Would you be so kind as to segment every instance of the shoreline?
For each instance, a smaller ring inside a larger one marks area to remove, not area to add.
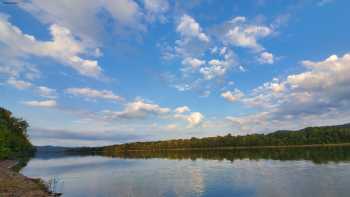
[[[178,148],[158,149],[149,149],[125,150],[118,150],[118,147],[116,151],[123,152],[138,152],[157,151],[182,151],[201,150],[240,150],[259,149],[279,149],[298,148],[310,148],[339,147],[350,146],[350,143],[340,143],[338,144],[319,144],[299,145],[291,145],[271,146],[235,146],[219,147],[199,148]]]
[[[46,186],[44,182],[40,179],[35,179],[27,177],[18,172],[14,171],[13,168],[18,163],[13,160],[0,160],[0,196],[17,197],[23,196],[30,197],[44,197],[55,196],[48,191]]]

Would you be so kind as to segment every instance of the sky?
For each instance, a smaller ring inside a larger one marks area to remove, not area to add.
[[[237,1],[191,0],[186,1],[164,0],[66,0],[55,1],[37,0],[25,1],[17,0],[12,3],[0,3],[0,106],[11,110],[15,116],[24,118],[30,125],[28,133],[34,145],[87,146],[99,146],[127,142],[224,135],[228,134],[239,135],[254,133],[266,133],[282,129],[298,129],[308,126],[335,125],[350,122],[350,55],[349,48],[350,38],[349,13],[350,2],[345,0],[241,0]]]

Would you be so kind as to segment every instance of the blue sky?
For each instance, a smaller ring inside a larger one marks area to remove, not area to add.
[[[190,1],[158,0],[42,1],[34,0],[0,5],[0,105],[13,111],[16,116],[22,117],[30,123],[29,135],[35,145],[104,145],[131,141],[211,136],[219,135],[269,132],[278,129],[297,129],[312,125],[339,124],[349,122],[350,92],[350,63],[349,42],[349,2],[340,0],[272,1],[267,0],[231,1],[194,0]]]

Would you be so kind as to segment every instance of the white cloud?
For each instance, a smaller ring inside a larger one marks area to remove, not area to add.
[[[138,5],[135,1],[131,0],[106,0],[102,6],[109,11],[110,14],[120,23],[127,26],[135,27],[139,26],[139,22],[141,15],[141,11],[138,9],[140,9]]]
[[[192,90],[198,92],[202,95],[207,96],[210,94],[212,88],[219,85],[219,82],[233,68],[238,65],[236,56],[232,49],[223,43],[213,47],[211,40],[207,34],[205,34],[198,22],[190,16],[185,14],[179,20],[176,30],[180,35],[180,39],[176,40],[174,47],[166,47],[166,57],[180,58],[183,66],[180,70],[180,73],[172,75],[168,80],[172,87],[176,88],[180,91]],[[216,57],[211,57],[207,56],[207,52]],[[209,57],[207,61],[203,57]],[[218,83],[213,84],[213,81]],[[213,39],[212,42],[217,41]]]
[[[182,106],[175,109],[176,114],[177,113],[181,113],[179,114],[183,113],[191,111],[189,110],[191,109],[187,106]]]
[[[30,0],[32,1],[21,2],[19,6],[39,19],[43,24],[57,24],[68,28],[86,44],[90,46],[101,46],[102,35],[106,32],[104,24],[105,18],[101,18],[101,11],[106,12],[106,17],[111,17],[113,26],[109,25],[113,30],[118,31],[125,28],[134,29],[143,29],[142,11],[136,1],[130,0],[97,0],[93,1],[79,0],[69,1],[71,0],[50,1],[42,0]]]
[[[33,80],[39,78],[40,76],[40,72],[37,68],[37,66],[16,60],[16,57],[14,57],[10,54],[8,52],[10,51],[5,52],[6,49],[1,49],[1,46],[0,48],[0,54],[2,54],[2,58],[0,60],[0,74],[4,74],[4,75],[9,77],[10,78],[24,78],[29,80]]]
[[[169,8],[169,4],[167,0],[144,0],[145,6],[146,9],[153,12],[157,13],[158,12],[166,12]]]
[[[39,95],[47,98],[52,98],[50,99],[56,98],[56,95],[57,93],[55,89],[52,89],[45,86],[39,86],[38,88],[37,86],[37,91]]]
[[[169,9],[170,6],[167,0],[144,0],[144,4],[145,8],[148,12],[148,18],[150,21],[154,21],[157,18],[159,18],[160,22],[166,22],[166,18],[164,15]]]
[[[220,59],[213,59],[208,62],[208,65],[204,66],[200,68],[200,72],[205,80],[210,80],[219,77],[221,77],[227,74],[227,72],[235,66],[237,66],[237,61],[234,52],[226,47],[222,47],[218,52],[222,58]]]
[[[97,61],[94,60],[84,59],[78,56],[81,54],[86,54],[88,49],[83,46],[82,43],[75,39],[70,30],[61,26],[55,24],[50,26],[50,32],[52,36],[52,41],[38,41],[35,37],[31,35],[25,34],[17,27],[8,22],[7,18],[3,16],[0,16],[0,42],[5,45],[8,50],[15,54],[18,58],[22,56],[27,56],[50,57],[76,70],[83,75],[92,77],[96,77],[101,75],[102,70]]]
[[[224,61],[219,60],[215,59],[211,60],[210,59],[209,64],[211,66],[201,68],[200,71],[200,72],[206,80],[210,80],[218,76],[223,76],[227,71],[229,65]]]
[[[186,114],[178,113],[174,115],[174,118],[184,120],[188,123],[188,126],[186,127],[191,128],[199,125],[203,122],[204,116],[199,112],[193,112],[189,114]]]
[[[178,128],[179,127],[175,124],[168,124],[167,126],[166,124],[166,129],[173,130]]]
[[[195,112],[191,113],[191,114],[187,116],[186,120],[188,121],[190,127],[193,127],[198,125],[203,122],[204,116],[199,112]]]
[[[103,112],[107,119],[108,118],[116,118],[135,119],[145,118],[151,115],[161,115],[170,112],[169,108],[160,107],[159,105],[151,103],[146,103],[145,101],[141,100],[134,100],[136,101],[126,104],[126,105],[123,111],[113,111],[107,110]]]
[[[273,54],[265,51],[266,52],[262,52],[260,55],[259,59],[258,59],[261,64],[273,64],[274,62],[274,58]]]
[[[210,80],[214,78],[224,76],[235,64],[236,66],[236,61],[233,52],[230,50],[225,51],[225,52],[226,53],[222,54],[224,58],[221,60],[217,59],[213,59],[208,62],[208,66],[202,67],[200,70],[200,72],[206,80]]]
[[[89,88],[69,88],[64,91],[66,92],[73,95],[77,96],[81,96],[86,98],[97,99],[102,99],[116,101],[120,101],[124,99],[120,96],[116,95],[111,91],[107,90],[97,90]]]
[[[191,67],[193,70],[198,69],[198,68],[206,63],[204,60],[201,60],[196,58],[192,58],[188,57],[190,58],[185,58],[182,62],[183,65],[187,65],[191,66]]]
[[[246,17],[242,16],[238,16],[234,18],[231,20],[231,23],[242,23],[246,22]]]
[[[175,84],[174,87],[175,88],[179,91],[182,92],[190,90],[193,88],[191,85],[187,84]]]
[[[26,89],[31,87],[32,85],[31,83],[26,81],[20,80],[18,80],[14,78],[11,78],[7,80],[7,83],[18,89]]]
[[[221,92],[221,96],[225,99],[230,102],[234,102],[240,100],[243,96],[244,98],[244,93],[239,90],[240,89],[236,89],[233,91],[226,91],[222,93]]]
[[[263,113],[258,113],[250,115],[238,117],[234,117],[230,116],[226,117],[226,121],[227,120],[234,126],[240,130],[238,131],[242,133],[250,132],[254,133],[262,131],[269,132],[273,132],[265,129],[268,128],[267,124],[268,126],[270,120],[268,120],[269,113],[265,112],[261,112]]]
[[[176,29],[176,31],[180,33],[183,37],[192,38],[196,38],[204,42],[209,42],[209,37],[204,33],[203,33],[202,29],[198,23],[190,16],[186,15],[183,15],[181,18],[179,23]]]
[[[52,108],[57,106],[57,104],[55,100],[45,100],[41,101],[28,101],[24,102],[25,105],[33,107],[49,108]]]
[[[350,74],[350,54],[346,54],[341,57],[333,55],[323,61],[318,62],[308,61],[302,61],[303,65],[306,67],[306,71],[296,74],[289,75],[284,79],[275,79],[255,89],[250,96],[243,99],[243,102],[249,106],[259,108],[264,117],[262,122],[266,123],[265,128],[271,128],[275,126],[283,126],[283,128],[292,128],[310,125],[338,124],[342,121],[349,121],[348,117],[350,104]],[[254,116],[238,117],[242,121],[251,122]]]
[[[263,25],[254,24],[250,24],[246,22],[246,18],[241,16],[239,16],[234,18],[229,22],[225,24],[224,32],[224,36],[226,39],[226,41],[235,46],[254,49],[256,51],[260,51],[264,49],[258,42],[259,39],[266,37],[272,34],[273,30],[268,27]]]
[[[249,22],[245,17],[241,16],[236,17],[231,20],[215,26],[210,29],[210,34],[212,38],[208,43],[198,40],[198,35],[203,32],[199,24],[191,17],[187,15],[183,15],[177,27],[177,33],[178,31],[182,38],[176,41],[172,57],[180,57],[182,65],[190,65],[181,69],[181,75],[177,81],[176,85],[180,84],[191,84],[186,89],[196,90],[198,92],[209,92],[213,88],[219,86],[225,76],[231,71],[235,69],[238,71],[244,72],[248,70],[240,63],[240,59],[233,50],[236,48],[249,48],[254,54],[254,56],[258,54],[257,60],[261,63],[268,64],[273,64],[275,61],[274,55],[266,50],[258,41],[273,34],[274,30],[272,27],[254,22]],[[197,59],[201,57],[206,57],[207,60]],[[180,90],[185,90],[182,85]],[[188,27],[193,25],[193,28]]]
[[[272,92],[277,93],[283,92],[284,90],[285,89],[283,84],[279,83],[270,83],[270,87],[272,91]]]

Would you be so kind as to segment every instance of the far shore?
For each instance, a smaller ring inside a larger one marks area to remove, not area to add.
[[[145,151],[143,152],[150,151],[179,151],[198,150],[237,150],[256,149],[277,149],[296,148],[308,148],[327,147],[335,147],[350,146],[350,143],[340,143],[338,144],[319,144],[299,145],[291,145],[271,146],[235,146],[220,147],[200,148],[179,148],[159,149],[140,149],[134,150],[136,149],[117,150],[118,151],[134,152],[138,152]]]

